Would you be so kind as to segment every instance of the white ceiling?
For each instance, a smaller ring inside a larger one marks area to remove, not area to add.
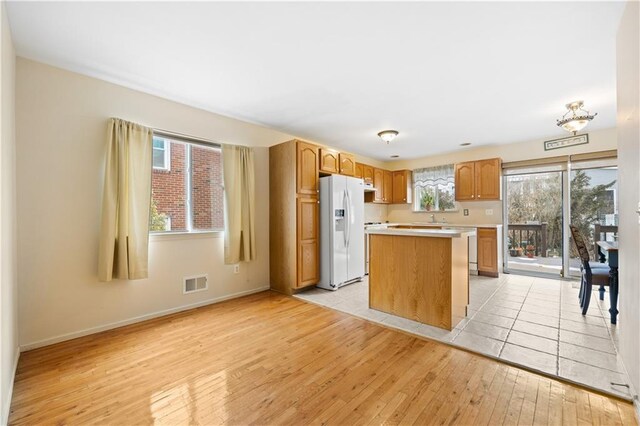
[[[566,135],[555,123],[569,101],[585,99],[587,109],[599,113],[588,129],[615,127],[615,37],[624,2],[545,2],[315,3],[56,3],[8,2],[7,9],[18,55],[121,84],[225,115],[268,126],[295,135],[379,159],[388,159],[392,153],[407,159],[459,149],[462,142],[472,142],[474,146]],[[401,133],[390,146],[384,145],[375,134],[390,127]]]

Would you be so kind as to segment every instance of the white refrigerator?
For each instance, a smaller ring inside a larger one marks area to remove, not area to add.
[[[364,266],[364,185],[362,179],[338,175],[334,175],[320,178],[320,280],[318,287],[330,290],[336,290],[340,287],[362,279],[365,275]]]

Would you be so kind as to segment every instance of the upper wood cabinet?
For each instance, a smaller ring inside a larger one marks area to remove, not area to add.
[[[345,153],[339,153],[339,173],[343,175],[350,176],[354,176],[355,174],[356,163],[353,155]]]
[[[371,184],[375,183],[374,182],[374,167],[367,165],[363,165],[363,176],[362,176],[364,183]]]
[[[318,185],[318,147],[308,143],[297,141],[296,146],[296,180],[297,184],[296,188],[298,194],[312,195],[317,196],[319,188]]]
[[[490,159],[478,161],[475,164],[475,184],[476,198],[479,200],[501,200],[501,161],[498,157],[494,159]]]
[[[498,158],[470,162],[458,163],[455,167],[455,192],[457,201],[496,200],[501,200],[501,160]]]
[[[381,203],[384,202],[384,170],[375,168],[373,170],[373,186],[376,191],[372,193],[373,195],[373,202]]]
[[[475,162],[466,162],[464,163],[459,163],[455,165],[455,197],[456,201],[460,201],[475,200]]]
[[[339,173],[340,171],[339,152],[337,151],[325,148],[320,148],[319,151],[320,158],[319,167],[319,171],[327,173]]]
[[[392,203],[393,193],[393,175],[391,171],[384,170],[383,193],[382,200],[383,198],[383,203],[390,204]]]
[[[477,253],[478,273],[481,275],[485,275],[497,277],[498,275],[498,251],[497,230],[494,228],[477,228]]]
[[[355,166],[355,170],[354,177],[359,178],[363,178],[364,168],[364,164],[360,163],[356,163]]]
[[[409,170],[399,170],[392,172],[393,178],[393,183],[392,204],[403,204],[412,202],[412,172]]]

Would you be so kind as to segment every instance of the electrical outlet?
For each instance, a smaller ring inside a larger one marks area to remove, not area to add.
[[[238,274],[239,272],[239,264],[235,264],[233,267],[234,274]]]
[[[465,216],[469,216],[469,211],[468,209],[464,209],[463,211],[463,215]]]
[[[493,209],[485,209],[485,215],[490,216],[494,215],[493,214]]]

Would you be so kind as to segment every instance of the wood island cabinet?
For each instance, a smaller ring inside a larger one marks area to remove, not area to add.
[[[501,200],[501,160],[498,158],[469,162],[459,163],[455,165],[455,195],[456,201],[470,201],[497,200]]]
[[[392,171],[393,186],[392,195],[392,204],[412,204],[412,172],[409,170]]]
[[[319,159],[323,149],[311,144],[296,140],[292,140],[269,148],[269,166],[270,174],[269,189],[270,200],[269,207],[270,237],[270,285],[273,290],[287,294],[291,294],[298,288],[316,284],[319,280],[319,167],[322,163]]]
[[[339,153],[339,174],[349,176],[354,176],[355,174],[356,163],[353,155],[345,153]]]
[[[320,160],[319,165],[319,171],[326,173],[336,174],[340,172],[339,152],[337,151],[325,148],[320,148],[319,151]]]

